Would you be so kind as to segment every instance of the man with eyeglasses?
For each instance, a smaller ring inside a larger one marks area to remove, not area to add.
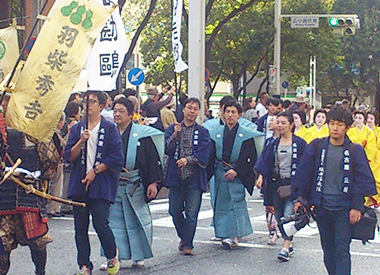
[[[132,267],[140,268],[144,268],[144,260],[153,257],[152,246],[153,229],[152,218],[149,207],[148,202],[152,200],[157,196],[159,184],[162,182],[162,169],[161,164],[164,153],[164,132],[149,126],[137,124],[132,122],[134,111],[134,104],[128,99],[124,97],[116,100],[113,105],[114,120],[120,132],[122,141],[122,151],[124,158],[124,167],[123,171],[120,175],[118,190],[115,203],[110,208],[110,226],[114,233],[119,253],[120,260],[133,260]],[[99,268],[104,271],[108,265],[104,264]]]
[[[71,170],[68,193],[68,197],[76,201],[82,202],[86,202],[86,207],[73,206],[73,210],[75,229],[75,239],[78,253],[77,260],[80,270],[77,274],[89,275],[92,274],[93,265],[90,259],[90,247],[88,231],[90,214],[91,214],[94,228],[97,233],[106,256],[108,260],[107,265],[107,270],[108,274],[116,274],[120,267],[114,235],[108,223],[109,211],[110,204],[114,203],[118,186],[119,172],[122,168],[123,162],[123,157],[121,151],[121,140],[119,132],[116,126],[112,123],[101,117],[100,113],[106,103],[106,99],[103,93],[99,91],[89,91],[86,96],[88,96],[87,116],[84,120],[72,126],[66,148],[65,149],[64,160],[71,163]]]
[[[207,190],[207,178],[206,171],[207,161],[210,154],[211,142],[208,130],[196,123],[201,106],[199,99],[195,98],[188,98],[184,103],[183,113],[185,117],[181,123],[175,123],[169,126],[165,132],[166,153],[169,157],[168,162],[168,166],[165,179],[165,186],[170,188],[169,199],[169,212],[172,217],[178,236],[181,240],[178,248],[185,255],[193,255],[193,241],[195,233],[199,211],[201,205],[202,193]]]

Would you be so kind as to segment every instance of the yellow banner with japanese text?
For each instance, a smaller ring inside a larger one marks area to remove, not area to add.
[[[98,35],[110,16],[109,11],[102,6],[91,0],[57,0],[48,15],[27,60],[11,97],[6,114],[6,120],[12,127],[32,136],[38,140],[48,142],[51,138],[77,80]]]

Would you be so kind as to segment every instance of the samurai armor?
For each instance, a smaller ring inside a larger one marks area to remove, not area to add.
[[[41,217],[39,213],[25,212],[21,214],[23,223],[24,225],[25,235],[27,240],[38,238],[44,235],[48,232],[48,228],[47,223],[43,223],[41,220]]]
[[[7,142],[9,146],[7,151],[13,160],[20,158],[22,159],[22,165],[21,167],[29,171],[35,171],[40,170],[40,165],[39,158],[37,152],[37,148],[36,144],[31,141],[25,134],[14,129],[8,127],[7,132]]]
[[[29,194],[26,190],[8,178],[0,187],[0,215],[14,214],[22,212],[34,212],[38,213],[45,204],[45,199],[37,196],[33,194]],[[33,180],[31,183],[24,179],[21,179],[27,184],[32,184],[37,189],[41,189],[39,180]]]

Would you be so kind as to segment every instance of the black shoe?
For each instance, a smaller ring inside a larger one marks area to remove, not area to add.
[[[65,217],[65,215],[61,213],[54,213],[52,214],[48,214],[49,218],[53,217],[57,218],[61,217]]]
[[[62,210],[61,213],[68,215],[73,215],[73,211],[71,210]]]

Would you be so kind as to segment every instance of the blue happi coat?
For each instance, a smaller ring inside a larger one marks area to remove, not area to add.
[[[76,200],[93,199],[104,199],[114,203],[118,186],[119,172],[121,171],[123,164],[123,157],[121,151],[121,140],[119,131],[114,124],[102,118],[101,119],[97,142],[96,156],[94,166],[94,167],[103,162],[108,168],[107,170],[98,174],[90,185],[88,193],[85,190],[85,186],[81,181],[86,175],[84,144],[79,155],[71,164],[71,169],[68,193],[68,197]],[[71,128],[70,133],[63,157],[64,161],[69,162],[69,159],[72,147],[79,141],[81,134],[86,128],[86,121],[85,120],[76,124]]]
[[[151,248],[153,227],[151,213],[148,205],[145,200],[144,184],[140,182],[132,196],[130,195],[135,183],[141,181],[140,173],[136,170],[136,160],[138,148],[141,144],[139,140],[150,136],[158,152],[150,152],[155,161],[157,153],[162,161],[164,150],[164,133],[152,127],[132,123],[131,127],[126,155],[126,161],[125,166],[129,172],[125,172],[121,173],[121,177],[131,179],[128,181],[120,180],[117,194],[115,204],[111,205],[109,219],[110,226],[113,231],[119,252],[119,258],[122,260],[131,260],[136,261],[146,259],[153,257],[152,249]]]
[[[259,158],[255,166],[255,170],[256,169],[262,174],[264,178],[270,178],[275,168],[275,157],[274,150],[278,147],[281,137],[279,137],[273,140],[272,140]],[[291,172],[291,177],[294,177],[296,175],[296,171],[306,147],[307,143],[301,138],[293,134],[292,139],[292,149]]]
[[[239,170],[237,164],[241,155],[243,144],[255,137],[255,132],[248,128],[238,125],[238,127],[233,145],[229,164],[237,170],[238,174],[232,181],[227,181],[224,176],[227,171],[232,168],[223,165],[223,149],[224,127],[213,127],[210,131],[210,135],[215,144],[215,182],[213,187],[213,202],[212,204],[214,212],[213,223],[216,237],[225,238],[241,237],[251,234],[253,231],[249,216],[245,199],[245,187],[242,181],[239,177]],[[242,161],[253,165],[256,160],[249,157]],[[252,152],[252,158],[256,158],[256,150],[253,144],[253,148],[245,148]],[[241,161],[240,165],[244,165]],[[254,181],[253,177],[251,180]]]
[[[273,205],[273,198],[274,192],[278,192],[277,191],[278,186],[271,181],[272,175],[275,168],[275,156],[274,151],[277,150],[281,137],[271,140],[268,145],[263,152],[259,157],[256,163],[255,168],[263,177],[266,181],[264,187],[264,204],[267,206]],[[292,139],[292,146],[291,169],[291,178],[295,178],[297,169],[306,148],[307,144],[303,139],[293,134]]]
[[[346,135],[344,142],[341,169],[343,172],[343,185],[342,194],[344,194],[343,199],[347,201],[351,208],[361,210],[364,201],[362,197],[376,194],[376,187],[374,178],[369,166],[364,149],[360,145],[352,143]],[[327,153],[329,141],[329,137],[321,139],[316,139],[310,143],[305,152],[297,169],[296,175],[292,180],[291,184],[300,196],[307,200],[309,204],[317,207],[321,205],[325,166],[326,161],[324,159]]]
[[[198,161],[193,167],[193,181],[198,185],[198,189],[203,191],[207,191],[207,179],[206,168],[208,161],[211,149],[211,143],[209,134],[207,129],[195,123],[194,132],[192,144],[193,155]],[[174,146],[171,150],[167,150],[166,153],[168,155],[167,168],[165,179],[165,186],[169,188],[173,186],[177,186],[179,183],[179,170],[176,162],[180,153],[179,143],[177,142],[176,146]],[[174,130],[174,123],[165,130],[165,141],[173,134]]]

